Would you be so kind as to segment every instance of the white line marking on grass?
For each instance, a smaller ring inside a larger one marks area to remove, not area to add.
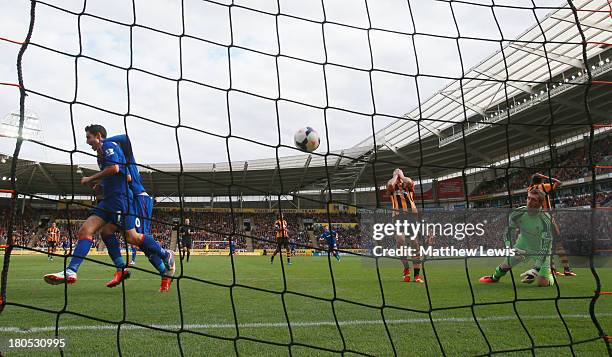
[[[9,333],[21,333],[25,334],[55,331],[55,326],[45,326],[28,328],[16,327],[0,327],[0,332]],[[118,329],[116,325],[79,325],[77,326],[60,326],[59,331],[66,331],[79,330],[83,331],[114,330]],[[196,330],[205,329],[235,329],[234,323],[223,323],[221,324],[188,324],[184,325],[184,329]],[[299,321],[290,323],[292,327],[308,327],[335,326],[335,321]],[[246,323],[238,324],[239,328],[287,328],[287,324],[284,322],[276,323]],[[375,325],[382,324],[383,320],[346,320],[338,322],[342,326]],[[387,324],[415,324],[430,323],[429,318],[415,318],[413,319],[402,319],[386,320]],[[497,316],[478,318],[478,322],[491,322],[517,320],[517,317],[513,315],[507,315],[503,316]],[[443,322],[454,323],[473,322],[473,318],[469,317],[450,317],[446,318],[434,318],[433,322]],[[559,319],[559,315],[534,315],[530,316],[520,316],[524,320],[550,320]],[[590,319],[590,315],[582,314],[564,314],[563,318]],[[178,330],[181,325],[160,325],[154,324],[149,326],[170,330]],[[122,325],[121,330],[134,330],[147,329],[144,327],[133,325]],[[612,313],[599,313],[597,317],[607,317],[612,316]]]

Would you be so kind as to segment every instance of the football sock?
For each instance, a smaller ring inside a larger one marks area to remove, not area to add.
[[[496,280],[498,280],[506,274],[508,270],[505,270],[498,266],[495,271],[493,275],[491,276]]]
[[[164,263],[160,256],[156,255],[149,255],[151,256],[147,256],[149,261],[153,266],[160,274],[164,274],[166,270],[165,264]]]
[[[73,256],[67,268],[69,270],[76,273],[78,270],[82,262],[84,257],[86,257],[92,245],[92,240],[84,239],[80,239],[77,243],[73,252]]]
[[[132,261],[134,262],[136,261],[137,251],[136,247],[132,247]]]
[[[420,275],[420,268],[414,268],[414,275],[415,277]]]
[[[151,257],[155,255],[159,256],[163,259],[168,259],[169,253],[163,249],[159,243],[152,237],[152,235],[143,234],[143,238],[140,244],[140,248],[147,256]]]
[[[125,261],[121,253],[119,242],[114,233],[109,235],[101,237],[103,241],[106,246],[108,255],[110,256],[116,267],[117,271],[121,271],[125,266]]]

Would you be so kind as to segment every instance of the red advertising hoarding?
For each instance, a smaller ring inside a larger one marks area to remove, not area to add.
[[[429,200],[433,199],[433,187],[432,183],[425,183],[427,184],[420,185],[416,185],[414,191],[414,196],[415,200],[419,200],[423,199],[425,200]]]
[[[438,182],[438,198],[442,199],[449,198],[462,198],[465,196],[464,189],[463,181],[462,177],[456,177]]]

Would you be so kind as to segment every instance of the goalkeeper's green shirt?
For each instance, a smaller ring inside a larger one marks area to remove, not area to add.
[[[525,251],[528,259],[532,259],[540,269],[540,273],[549,271],[550,265],[550,257],[552,246],[552,231],[553,227],[551,217],[549,213],[539,210],[535,213],[530,213],[527,207],[520,207],[512,212],[509,217],[507,243],[509,243],[513,235],[518,229],[519,233],[516,242],[513,247]]]

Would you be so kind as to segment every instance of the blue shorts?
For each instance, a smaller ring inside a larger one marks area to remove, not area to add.
[[[124,195],[118,195],[110,198],[105,198],[100,202],[94,208],[90,210],[90,213],[101,218],[108,223],[112,223],[122,230],[130,230],[135,228],[135,216],[133,213],[133,203],[128,206],[128,201],[131,197]]]
[[[336,248],[336,239],[334,238],[326,238],[327,244],[329,248]]]
[[[135,225],[136,231],[140,234],[145,234],[149,235],[151,228],[151,221],[153,210],[153,197],[146,195],[134,195],[134,201],[133,205],[134,207],[134,211],[136,215],[135,220]]]

